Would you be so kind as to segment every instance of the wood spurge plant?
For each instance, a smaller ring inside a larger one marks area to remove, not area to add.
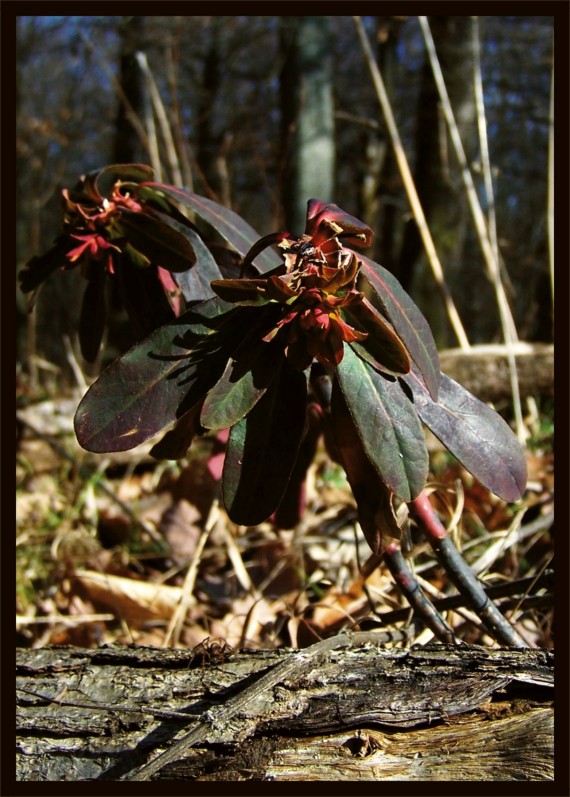
[[[331,456],[343,466],[356,500],[360,524],[373,554],[380,556],[387,548],[386,538],[400,537],[394,502],[407,502],[417,520],[428,475],[428,456],[423,429],[425,425],[484,486],[509,503],[520,499],[526,485],[525,455],[509,426],[497,413],[441,372],[435,343],[426,319],[392,274],[362,254],[373,238],[369,227],[335,205],[310,199],[304,233],[277,232],[261,238],[239,215],[210,200],[171,185],[154,182],[148,166],[120,164],[83,178],[76,190],[64,192],[65,228],[48,254],[31,260],[21,277],[22,290],[33,293],[54,269],[79,267],[87,281],[80,330],[82,352],[91,361],[99,350],[104,324],[105,284],[115,279],[133,327],[134,346],[105,369],[83,397],[75,417],[76,437],[83,448],[98,453],[128,450],[165,431],[151,452],[159,458],[181,459],[196,436],[229,430],[221,479],[221,498],[230,518],[238,524],[255,525],[271,517],[296,521],[299,490],[322,434]]]

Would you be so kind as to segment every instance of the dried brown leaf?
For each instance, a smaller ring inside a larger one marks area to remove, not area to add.
[[[73,579],[80,591],[92,601],[94,605],[104,606],[130,625],[135,626],[154,620],[169,620],[181,598],[182,592],[180,588],[90,571],[77,571]]]

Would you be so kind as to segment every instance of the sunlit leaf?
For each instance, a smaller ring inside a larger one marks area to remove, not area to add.
[[[146,183],[152,188],[161,192],[169,199],[190,209],[200,218],[215,228],[220,235],[243,257],[244,257],[261,236],[246,222],[236,213],[209,199],[171,185],[166,185],[159,183]],[[278,266],[283,261],[272,249],[265,249],[254,259],[253,264],[260,273],[264,273]]]
[[[275,511],[284,493],[296,459],[305,424],[307,382],[305,373],[293,370],[284,363],[278,376],[248,415],[232,427],[227,447],[222,480],[222,492],[224,504],[231,519],[236,523],[244,525],[256,525],[264,520]]]
[[[356,355],[350,347],[346,346],[344,356],[335,373],[366,453],[382,479],[399,497],[406,501],[412,500],[424,488],[428,472],[428,457],[423,430],[413,405],[398,382],[382,375]]]
[[[525,490],[527,474],[524,453],[515,435],[501,416],[452,379],[441,373],[439,398],[437,402],[433,402],[415,368],[412,373],[402,378],[411,390],[418,414],[423,422],[460,462],[464,467],[486,487],[505,501],[514,502],[521,498]]]
[[[349,214],[333,203],[325,203],[317,199],[309,199],[307,207],[307,221],[305,233],[311,235],[315,234],[321,225],[332,222],[339,227],[340,236],[344,242],[360,247],[368,247],[372,240],[372,231],[365,223]]]
[[[209,392],[204,402],[201,415],[201,422],[204,427],[216,430],[231,427],[245,416],[259,400],[276,374],[281,363],[280,359],[274,357],[273,368],[268,368],[266,351],[275,352],[275,347],[270,344],[262,342],[255,344],[259,356],[244,369],[239,362],[232,359],[227,365],[223,375]]]
[[[359,279],[364,278],[373,291],[376,298],[398,335],[405,345],[412,359],[416,364],[430,394],[436,401],[438,392],[440,368],[436,345],[429,325],[421,312],[394,276],[381,266],[363,255],[359,255],[362,265]],[[366,286],[359,284],[359,289],[367,294]]]

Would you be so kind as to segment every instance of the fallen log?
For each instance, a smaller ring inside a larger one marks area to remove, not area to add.
[[[439,645],[387,651],[342,634],[304,650],[229,652],[218,644],[195,652],[134,647],[97,649],[53,648],[17,651],[17,781],[160,780],[232,781],[351,780],[547,781],[554,779],[553,728],[553,651]]]
[[[509,399],[512,395],[507,352],[507,347],[502,344],[475,345],[470,349],[448,349],[440,352],[441,370],[483,401],[497,402]],[[513,348],[521,398],[544,396],[551,397],[554,392],[554,345],[548,344],[519,342],[513,344]]]

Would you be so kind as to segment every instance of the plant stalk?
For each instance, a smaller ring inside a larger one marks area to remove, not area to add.
[[[432,506],[425,489],[419,496],[408,504],[410,514],[423,532],[449,577],[457,589],[463,596],[470,607],[478,615],[488,632],[501,644],[519,648],[530,647],[508,622],[485,592],[483,587],[455,546]]]
[[[433,604],[422,590],[418,582],[403,556],[399,543],[393,540],[387,547],[384,554],[384,560],[397,585],[418,617],[422,619],[426,626],[430,628],[438,639],[448,644],[456,644],[457,640],[452,629],[438,613]]]

